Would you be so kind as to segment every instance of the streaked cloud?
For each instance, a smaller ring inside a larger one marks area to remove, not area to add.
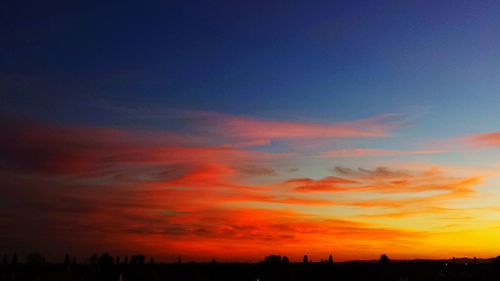
[[[499,147],[500,145],[500,132],[491,132],[493,133],[489,133],[479,134],[468,137],[468,139],[472,144],[485,147]]]
[[[423,155],[428,154],[443,153],[448,151],[446,150],[423,150],[407,151],[395,150],[381,149],[359,148],[354,148],[350,149],[339,149],[327,151],[320,154],[320,157],[333,157],[331,158],[340,157],[358,157],[381,156],[391,156],[412,155]]]

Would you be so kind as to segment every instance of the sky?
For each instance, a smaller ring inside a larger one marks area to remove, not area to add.
[[[49,260],[60,261],[67,252],[82,259],[105,250],[117,256],[143,253],[165,262],[175,261],[179,254],[186,260],[258,261],[271,254],[285,255],[298,262],[305,253],[315,262],[332,254],[336,260],[377,259],[382,253],[396,259],[498,256],[500,243],[500,109],[500,2],[486,1],[161,1],[9,1],[0,11],[0,254],[42,252]]]

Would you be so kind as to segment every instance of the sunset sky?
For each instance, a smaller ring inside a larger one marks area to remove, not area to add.
[[[58,261],[68,252],[82,260],[94,253],[108,251],[114,255],[146,254],[155,256],[158,261],[172,262],[180,255],[186,260],[258,261],[268,254],[282,254],[297,262],[306,254],[315,262],[332,254],[336,260],[375,259],[384,253],[394,259],[469,257],[492,257],[500,254],[500,1],[164,1],[160,4],[142,1],[9,1],[0,10],[0,254],[42,252],[49,260]]]

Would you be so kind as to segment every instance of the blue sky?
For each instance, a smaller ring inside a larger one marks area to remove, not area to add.
[[[366,3],[352,1],[294,2],[285,4],[277,2],[256,3],[214,2],[186,3],[169,1],[158,4],[147,3],[139,5],[129,1],[122,1],[118,4],[18,4],[5,10],[5,43],[2,51],[4,84],[13,84],[4,94],[8,103],[13,105],[35,103],[37,107],[55,107],[54,118],[69,118],[61,108],[74,102],[94,100],[136,106],[162,103],[173,108],[197,109],[254,116],[332,121],[361,118],[390,112],[427,111],[437,124],[461,133],[454,123],[465,123],[469,128],[490,129],[484,122],[498,117],[497,109],[499,85],[497,75],[499,67],[497,2],[491,1],[472,2],[468,1],[421,1],[410,3],[395,1],[373,1]],[[25,87],[18,90],[17,83],[23,83]]]

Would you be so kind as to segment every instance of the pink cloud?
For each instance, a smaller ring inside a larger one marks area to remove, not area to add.
[[[254,118],[208,112],[189,111],[183,113],[187,118],[191,118],[202,122],[195,124],[195,128],[203,124],[201,128],[205,133],[235,138],[256,140],[260,143],[266,143],[266,140],[277,139],[332,138],[362,138],[383,137],[387,136],[390,130],[403,127],[405,124],[402,123],[399,116],[394,114],[387,114],[364,119],[344,122],[339,122],[328,124],[309,122],[290,121],[263,119]]]
[[[419,155],[430,154],[443,153],[448,151],[446,150],[421,150],[409,151],[393,150],[381,149],[359,148],[355,148],[351,149],[340,149],[327,151],[320,154],[320,157],[362,157],[375,156],[408,155]]]
[[[500,132],[491,132],[493,133],[489,133],[479,134],[468,137],[469,142],[474,143],[472,144],[480,146],[485,147],[500,147]]]

